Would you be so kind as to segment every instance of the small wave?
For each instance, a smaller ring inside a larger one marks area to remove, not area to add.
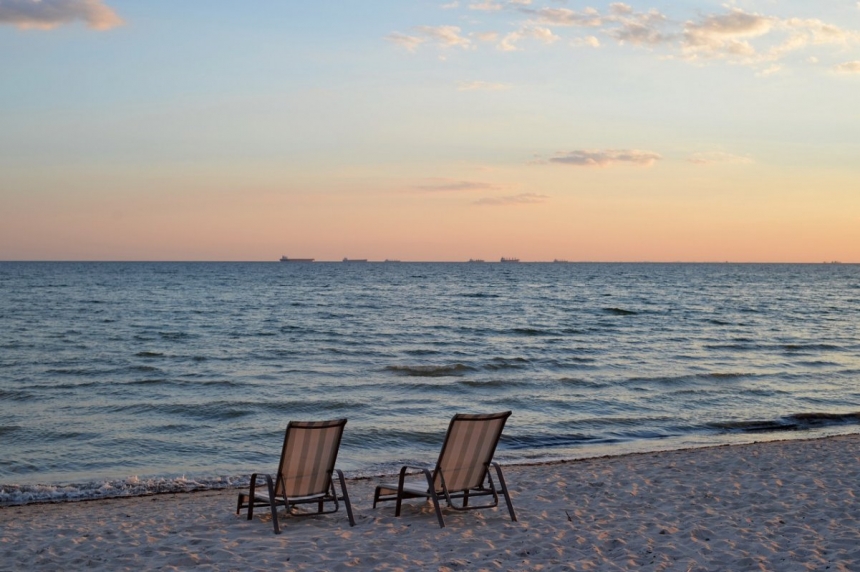
[[[97,481],[85,483],[58,485],[37,484],[33,485],[0,485],[0,506],[19,505],[34,503],[79,501],[86,500],[153,495],[158,494],[188,492],[236,487],[248,484],[249,477],[226,476],[204,479],[193,479],[183,476],[174,478],[161,478],[141,479],[137,477],[130,477],[126,479]]]
[[[562,377],[557,380],[558,383],[565,385],[569,385],[577,387],[586,387],[591,388],[604,387],[606,384],[598,382],[591,380],[587,380],[582,378],[566,377]]]
[[[473,372],[477,370],[473,367],[462,364],[435,366],[431,365],[421,366],[388,366],[383,369],[398,375],[406,376],[429,377],[462,376],[469,372]]]
[[[751,351],[760,349],[758,345],[754,343],[726,343],[722,344],[705,344],[703,347],[710,350],[720,350],[743,351]]]
[[[474,380],[462,380],[457,383],[464,386],[478,388],[494,388],[517,387],[523,387],[532,385],[529,381],[521,379],[514,380],[510,379],[507,380],[493,379],[484,381]]]
[[[713,373],[703,373],[694,375],[696,378],[705,379],[732,379],[750,377],[754,374],[746,373],[727,372],[725,373],[715,372]]]
[[[820,343],[815,343],[811,344],[785,344],[781,347],[786,351],[791,352],[818,351],[843,350],[843,348],[836,345]]]
[[[510,331],[516,335],[529,336],[538,336],[557,335],[555,332],[542,330],[534,328],[515,328]]]
[[[82,376],[93,377],[106,375],[112,372],[114,370],[104,370],[89,368],[53,368],[47,370],[47,373],[52,374],[59,375]]]
[[[603,312],[613,315],[621,316],[638,315],[638,312],[621,308],[615,307],[603,308]]]
[[[151,358],[162,357],[165,355],[161,352],[147,351],[142,351],[135,354],[134,353],[135,357]]]
[[[21,426],[11,425],[0,425],[0,436],[4,436],[12,433],[21,429]]]
[[[493,358],[490,363],[484,365],[483,369],[494,371],[494,370],[513,369],[523,369],[530,363],[528,359],[522,358]]]
[[[90,381],[83,381],[81,382],[48,383],[33,384],[35,385],[32,387],[38,387],[39,389],[51,391],[54,390],[77,389],[92,387],[101,385],[104,382]]]
[[[119,384],[129,386],[138,385],[142,386],[151,385],[164,385],[180,387],[193,387],[198,386],[202,388],[209,388],[222,386],[225,387],[243,387],[249,385],[241,381],[225,380],[207,380],[203,379],[189,380],[176,380],[165,378],[146,378],[126,382]]]
[[[163,378],[156,378],[152,379],[145,379],[132,381],[125,384],[127,385],[155,385],[166,384],[171,383],[167,379]]]
[[[547,448],[556,447],[570,446],[597,441],[601,439],[595,436],[579,433],[571,433],[567,434],[542,434],[520,435],[511,435],[503,434],[500,439],[500,445],[504,448],[513,450]]]
[[[675,386],[687,383],[695,384],[710,381],[729,380],[759,377],[755,374],[740,372],[711,372],[709,373],[688,374],[673,376],[637,377],[628,378],[624,383],[629,384],[643,383],[650,384],[659,384],[665,386]]]
[[[587,334],[586,330],[574,328],[565,328],[560,331],[561,334],[570,335],[574,335]]]
[[[6,390],[0,389],[0,400],[7,401],[5,400],[16,401],[26,401],[34,398],[33,394],[25,391],[17,390]]]
[[[414,350],[407,350],[403,353],[410,355],[420,356],[433,355],[437,355],[443,353],[439,350],[419,349]]]
[[[499,298],[500,296],[496,294],[490,294],[478,292],[476,293],[469,293],[461,294],[458,296],[469,298]]]
[[[569,367],[573,364],[574,367],[580,364],[591,364],[597,361],[595,358],[581,357],[571,356],[573,357],[566,357],[564,361],[554,360],[549,360],[549,364],[555,367]]]
[[[707,322],[714,325],[731,325],[731,323],[723,320],[715,319],[708,319]]]
[[[170,340],[180,340],[189,338],[190,334],[183,332],[158,332],[159,336],[163,339]]]

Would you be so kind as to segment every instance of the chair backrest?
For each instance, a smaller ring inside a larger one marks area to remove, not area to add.
[[[507,418],[511,415],[511,411],[490,414],[457,414],[451,420],[434,473],[435,490],[441,490],[442,484],[440,477],[444,477],[445,485],[450,492],[466,490],[480,485],[484,479],[487,468],[492,459]]]
[[[304,422],[291,421],[287,426],[279,467],[277,489],[279,493],[282,483],[288,497],[300,497],[319,494],[328,492],[343,432],[347,419]]]

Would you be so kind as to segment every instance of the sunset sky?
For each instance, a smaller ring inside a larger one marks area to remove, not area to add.
[[[275,260],[280,257],[458,260],[515,256],[523,260],[860,262],[860,3],[856,0],[631,0],[627,3],[569,0],[380,1],[70,0],[0,0],[0,260]]]

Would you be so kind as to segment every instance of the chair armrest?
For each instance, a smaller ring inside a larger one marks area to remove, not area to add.
[[[250,480],[250,486],[249,495],[252,500],[254,498],[258,477],[265,477],[266,481],[271,481],[271,476],[267,474],[252,473]]]
[[[433,478],[430,469],[423,467],[412,466],[404,465],[399,472],[398,489],[398,493],[402,492],[406,473],[409,470],[419,471],[424,474],[428,485],[428,491],[433,488]]]

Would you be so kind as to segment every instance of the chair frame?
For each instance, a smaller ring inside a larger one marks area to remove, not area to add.
[[[432,502],[440,527],[445,527],[444,521],[439,500],[440,496],[444,497],[449,508],[459,511],[464,511],[496,507],[499,503],[499,491],[504,496],[511,519],[516,523],[517,519],[507,486],[500,465],[492,460],[507,418],[512,414],[510,410],[502,413],[483,415],[457,414],[451,420],[437,461],[432,471],[426,467],[404,466],[400,470],[397,486],[383,484],[376,487],[374,495],[373,508],[376,508],[377,502],[396,501],[395,516],[400,517],[403,499],[416,498],[429,498]],[[454,425],[458,422],[503,419],[497,438],[488,455],[490,461],[484,464],[484,473],[480,485],[466,489],[450,491],[446,484],[441,462],[444,457]],[[406,490],[405,478],[409,470],[421,472],[412,474],[423,474],[427,484],[427,491]],[[480,496],[492,496],[493,502],[489,504],[469,506],[470,499]],[[499,481],[499,488],[497,489],[490,471],[490,465],[494,468]],[[463,502],[458,507],[453,501],[460,498]],[[440,487],[434,485],[438,476]],[[383,490],[396,492],[384,494]]]
[[[344,427],[348,419],[340,419],[331,421],[315,422],[289,421],[285,435],[277,477],[274,481],[269,474],[252,473],[250,480],[250,489],[248,493],[239,493],[236,514],[240,514],[243,508],[247,508],[247,520],[252,520],[255,507],[270,507],[275,534],[281,533],[277,510],[282,505],[291,516],[312,516],[320,514],[330,514],[339,511],[339,500],[344,502],[350,526],[356,526],[343,472],[338,469],[326,469],[328,485],[325,492],[306,496],[289,498],[286,492],[286,487],[280,468],[283,466],[291,429],[324,429],[339,426],[341,430],[334,447],[335,451],[332,466],[336,462]],[[317,504],[317,512],[294,512],[293,507],[302,504]],[[265,477],[266,490],[263,494],[257,493],[257,483],[260,476]],[[333,473],[337,473],[342,495],[338,495],[334,484]],[[324,503],[334,503],[333,509],[325,510]]]

